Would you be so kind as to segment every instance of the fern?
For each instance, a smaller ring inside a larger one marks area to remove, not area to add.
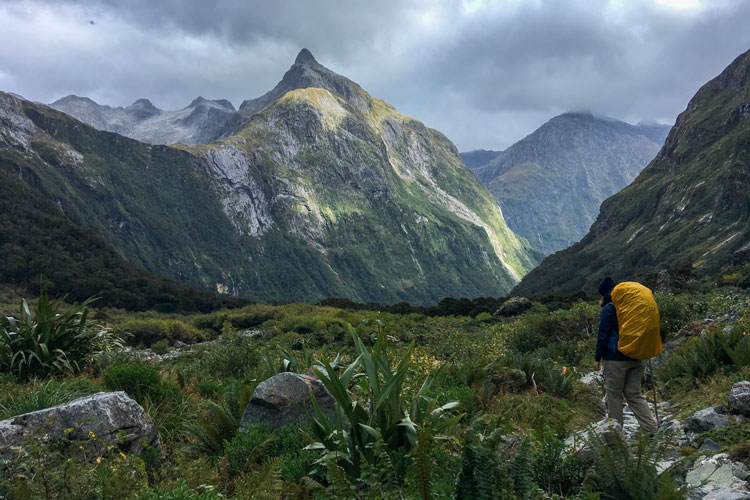
[[[664,455],[670,442],[657,434],[656,438],[650,440],[647,434],[640,432],[630,447],[619,434],[615,436],[605,445],[595,436],[589,436],[589,444],[593,452],[594,464],[584,480],[583,491],[589,493],[600,492],[603,499],[642,500],[659,499],[670,500],[685,499],[685,490],[678,489],[672,478],[668,475],[658,476],[656,464]]]
[[[523,498],[527,498],[534,492],[539,490],[534,480],[535,474],[531,450],[525,439],[518,448],[515,456],[510,464],[510,468],[516,493]]]
[[[355,499],[359,500],[361,498],[357,493],[354,487],[350,482],[344,469],[332,460],[327,461],[327,474],[328,480],[331,484],[331,488],[336,497],[336,498],[349,499]]]
[[[280,469],[281,457],[275,457],[266,462],[264,466],[258,470],[252,471],[241,478],[235,485],[235,493],[240,497],[251,498],[255,500],[281,500],[283,489],[283,482]]]
[[[419,436],[417,447],[412,451],[410,455],[413,461],[407,470],[406,476],[407,492],[411,495],[422,500],[432,500],[434,497],[432,493],[432,475],[433,463],[429,455],[434,443],[434,435],[429,431],[425,431]]]

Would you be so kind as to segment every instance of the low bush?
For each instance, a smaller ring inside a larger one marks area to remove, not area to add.
[[[115,444],[99,443],[97,436],[92,435],[87,440],[71,441],[64,439],[47,444],[36,442],[28,442],[23,448],[16,449],[0,470],[0,498],[19,499],[40,499],[57,500],[80,499],[115,500],[132,498],[147,486],[147,476],[143,461],[138,457],[122,453]],[[92,456],[89,450],[103,448],[104,454],[98,457]],[[77,450],[76,454],[70,451]]]
[[[49,380],[45,381],[35,381],[22,386],[15,386],[9,385],[1,388],[0,393],[0,420],[30,412],[40,410],[67,403],[77,398],[93,394],[102,390],[101,384],[85,379],[73,379],[66,381]]]
[[[196,350],[190,359],[188,373],[199,380],[207,378],[230,379],[242,379],[252,374],[253,369],[260,365],[263,353],[258,351],[258,340],[232,332],[224,335],[221,340],[214,343],[207,349]]]
[[[174,486],[170,488],[157,488],[151,491],[142,493],[137,496],[137,500],[224,500],[227,498],[210,486],[203,486],[197,489],[200,491],[190,488],[184,480],[178,480]]]
[[[178,320],[168,319],[132,319],[120,324],[118,329],[124,334],[126,334],[128,342],[132,345],[142,345],[148,347],[160,341],[165,340],[171,345],[178,340],[185,343],[190,344],[207,340],[208,336],[202,331],[193,326]]]
[[[154,401],[161,401],[175,396],[179,391],[178,387],[163,383],[157,371],[154,367],[138,362],[130,363],[116,363],[110,366],[105,372],[103,378],[105,386],[111,390],[125,391],[130,396],[140,403],[147,399]]]
[[[664,366],[660,371],[660,376],[665,380],[704,380],[718,371],[725,371],[750,365],[750,337],[747,322],[744,319],[733,326],[732,330],[727,335],[718,329],[687,341],[676,351],[669,355]]]
[[[151,345],[151,349],[154,353],[158,355],[162,355],[166,354],[169,350],[169,343],[167,339],[163,339],[158,341]]]

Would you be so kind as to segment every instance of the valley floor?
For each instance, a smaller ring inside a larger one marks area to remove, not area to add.
[[[97,436],[53,445],[58,454],[31,442],[2,454],[0,498],[137,498],[142,499],[313,498],[749,498],[742,469],[750,464],[750,420],[726,412],[727,398],[734,384],[750,378],[750,296],[745,289],[702,282],[677,295],[657,295],[666,350],[655,362],[654,379],[663,429],[652,438],[638,433],[627,416],[624,441],[602,445],[604,410],[600,383],[591,370],[600,307],[592,303],[548,298],[517,316],[435,316],[358,311],[310,305],[255,305],[203,315],[172,315],[92,308],[87,324],[107,342],[88,354],[75,374],[51,368],[30,378],[0,351],[0,420],[49,407],[102,391],[123,390],[146,410],[160,434],[160,446],[134,456],[110,446],[94,454],[87,453]],[[333,396],[339,417],[328,420],[314,410],[297,423],[274,430],[262,424],[239,427],[241,418],[257,384],[283,371],[320,374]],[[710,473],[701,484],[688,484],[713,463],[716,470],[727,464],[733,484],[718,484]],[[1,289],[0,313],[19,316],[18,290]],[[690,416],[709,407],[724,419],[711,428],[698,429]],[[653,387],[643,387],[653,403]]]

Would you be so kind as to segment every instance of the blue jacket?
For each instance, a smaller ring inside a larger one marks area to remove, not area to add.
[[[617,348],[617,343],[619,338],[617,316],[614,304],[610,301],[602,307],[600,318],[595,355],[595,360],[598,362],[603,359],[609,361],[617,360],[624,361],[632,359],[621,353]]]

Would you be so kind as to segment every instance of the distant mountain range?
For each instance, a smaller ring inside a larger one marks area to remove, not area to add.
[[[50,104],[50,106],[98,129],[117,133],[149,144],[168,144],[181,143],[193,145],[209,143],[229,135],[243,123],[243,118],[228,100],[209,100],[199,97],[192,101],[189,106],[177,111],[165,111],[157,108],[147,99],[140,99],[126,107],[113,107],[98,104],[89,98],[70,95]]]
[[[266,300],[313,301],[334,295],[361,301],[433,303],[445,296],[499,296],[508,292],[540,259],[540,255],[507,227],[491,195],[463,164],[450,140],[417,121],[399,114],[391,105],[369,95],[360,86],[322,66],[304,49],[279,84],[265,96],[244,102],[237,113],[224,102],[199,100],[179,112],[162,112],[143,100],[127,108],[108,108],[75,96],[54,103],[102,129],[94,128],[54,109],[0,92],[0,168],[52,203],[69,221],[94,232],[124,257],[150,271],[208,289]],[[105,131],[117,128],[150,144]],[[160,142],[183,142],[173,147],[154,144]]]
[[[750,244],[750,50],[735,59],[723,72],[700,89],[679,116],[657,156],[628,187],[605,201],[595,222],[582,240],[571,247],[548,257],[521,282],[514,293],[528,294],[571,291],[585,288],[593,290],[597,281],[608,274],[619,280],[631,279],[662,268],[688,266],[698,271],[715,272],[732,263],[733,253]]]
[[[571,112],[554,117],[528,136],[502,152],[481,150],[461,154],[463,160],[492,193],[511,229],[528,240],[532,246],[547,255],[571,245],[583,237],[595,219],[602,201],[629,184],[657,153],[669,130],[669,126],[654,124],[639,124],[635,126],[611,118],[595,116],[587,112]]]

